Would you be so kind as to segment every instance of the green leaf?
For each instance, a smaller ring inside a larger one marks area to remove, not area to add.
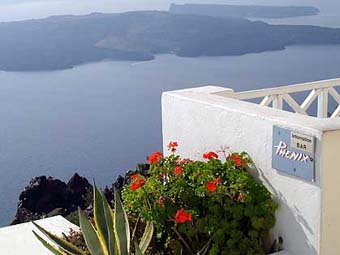
[[[35,227],[37,228],[54,243],[59,247],[66,252],[68,252],[77,255],[83,255],[83,253],[79,248],[63,239],[51,233],[44,229],[40,226],[34,222],[32,222]]]
[[[142,252],[145,253],[147,249],[151,242],[154,232],[154,226],[153,222],[148,221],[146,224],[146,226],[142,237],[140,242],[139,246]]]
[[[114,214],[112,210],[109,205],[105,196],[101,191],[100,193],[102,197],[104,212],[105,217],[106,221],[107,228],[108,234],[108,244],[109,254],[111,255],[115,255],[118,249],[115,238],[114,225]]]
[[[109,245],[108,245],[110,241],[109,238],[109,233],[107,225],[106,217],[104,207],[103,198],[101,194],[101,193],[96,186],[95,184],[94,187],[94,216],[95,224],[100,242],[101,242],[103,250],[105,255],[109,254]]]
[[[96,231],[92,225],[84,214],[80,209],[78,209],[79,213],[79,219],[80,225],[84,238],[86,244],[88,248],[92,255],[103,255],[105,254],[103,250]]]
[[[130,231],[128,219],[119,195],[117,191],[118,190],[114,190],[115,203],[114,222],[115,229],[115,233],[117,244],[119,255],[126,255],[130,253]]]
[[[137,243],[136,241],[135,243],[135,255],[143,255],[143,253],[140,248],[138,244]]]
[[[41,237],[33,230],[32,233],[33,231],[33,233],[42,244],[50,251],[54,254],[57,255],[69,255],[66,253],[64,253],[58,250],[58,249],[51,245],[45,240]]]

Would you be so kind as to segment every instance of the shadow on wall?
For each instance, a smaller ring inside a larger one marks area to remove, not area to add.
[[[277,213],[277,218],[279,218],[285,223],[283,224],[289,225],[292,230],[292,234],[297,241],[301,243],[301,247],[303,247],[304,254],[313,255],[318,255],[318,251],[312,245],[309,241],[304,229],[304,228],[312,234],[315,234],[312,229],[309,225],[304,218],[302,214],[296,206],[292,207],[289,206],[288,202],[285,197],[281,193],[276,191],[264,174],[262,170],[253,166],[252,173],[257,180],[262,180],[270,189],[274,197],[277,201],[279,205],[279,210]],[[285,238],[286,237],[282,236],[283,240],[283,248],[285,248]],[[294,251],[288,251],[291,252],[294,254]]]

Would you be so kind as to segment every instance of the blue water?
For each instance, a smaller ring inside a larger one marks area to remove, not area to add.
[[[117,175],[143,161],[149,152],[161,149],[161,119],[160,98],[163,91],[214,84],[232,88],[237,91],[269,87],[301,82],[340,77],[340,46],[324,46],[310,47],[299,46],[280,51],[234,57],[180,58],[170,55],[159,55],[154,61],[138,63],[130,62],[103,62],[84,65],[69,70],[49,72],[0,72],[0,174],[0,226],[8,224],[14,215],[19,193],[28,183],[33,176],[49,175],[66,180],[76,171],[90,179],[94,178],[100,186],[109,185]],[[13,5],[0,6],[0,20],[25,18],[28,12],[21,16],[19,11],[11,14],[7,11],[14,9]],[[333,18],[331,24],[337,26],[340,17]],[[43,4],[39,0],[33,4]]]
[[[50,175],[66,180],[76,171],[89,178],[94,178],[102,186],[111,183],[118,174],[140,162],[144,162],[145,156],[151,151],[161,149],[161,120],[160,103],[161,93],[168,90],[214,84],[233,88],[237,91],[315,80],[340,77],[340,46],[294,47],[281,51],[247,55],[239,57],[181,58],[170,55],[161,55],[155,61],[139,63],[127,62],[104,62],[80,66],[70,70],[50,72],[20,73],[0,72],[0,162],[1,168],[0,191],[0,225],[6,225],[14,214],[19,193],[32,177],[42,175]]]

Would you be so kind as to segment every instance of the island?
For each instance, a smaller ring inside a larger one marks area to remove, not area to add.
[[[232,17],[255,18],[265,18],[278,19],[294,17],[305,16],[309,16],[318,15],[320,11],[318,8],[310,6],[271,6],[249,5],[236,5],[214,4],[171,4],[169,11],[170,13],[179,14],[188,14],[205,15],[215,17]]]
[[[106,60],[123,60],[144,61],[153,59],[157,54],[174,54],[181,57],[219,56],[230,56],[278,50],[282,50],[291,45],[303,45],[340,44],[340,29],[314,26],[298,25],[271,25],[258,21],[251,21],[243,18],[227,17],[222,18],[187,14],[184,15],[158,11],[137,11],[124,13],[106,14],[97,13],[81,16],[56,16],[45,19],[0,23],[0,70],[11,71],[33,71],[66,69],[85,63]]]

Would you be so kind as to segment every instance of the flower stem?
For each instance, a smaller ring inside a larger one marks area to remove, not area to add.
[[[175,233],[179,238],[187,249],[193,254],[193,252],[191,248],[180,233],[178,231],[176,228],[177,227],[174,227],[172,228]]]

